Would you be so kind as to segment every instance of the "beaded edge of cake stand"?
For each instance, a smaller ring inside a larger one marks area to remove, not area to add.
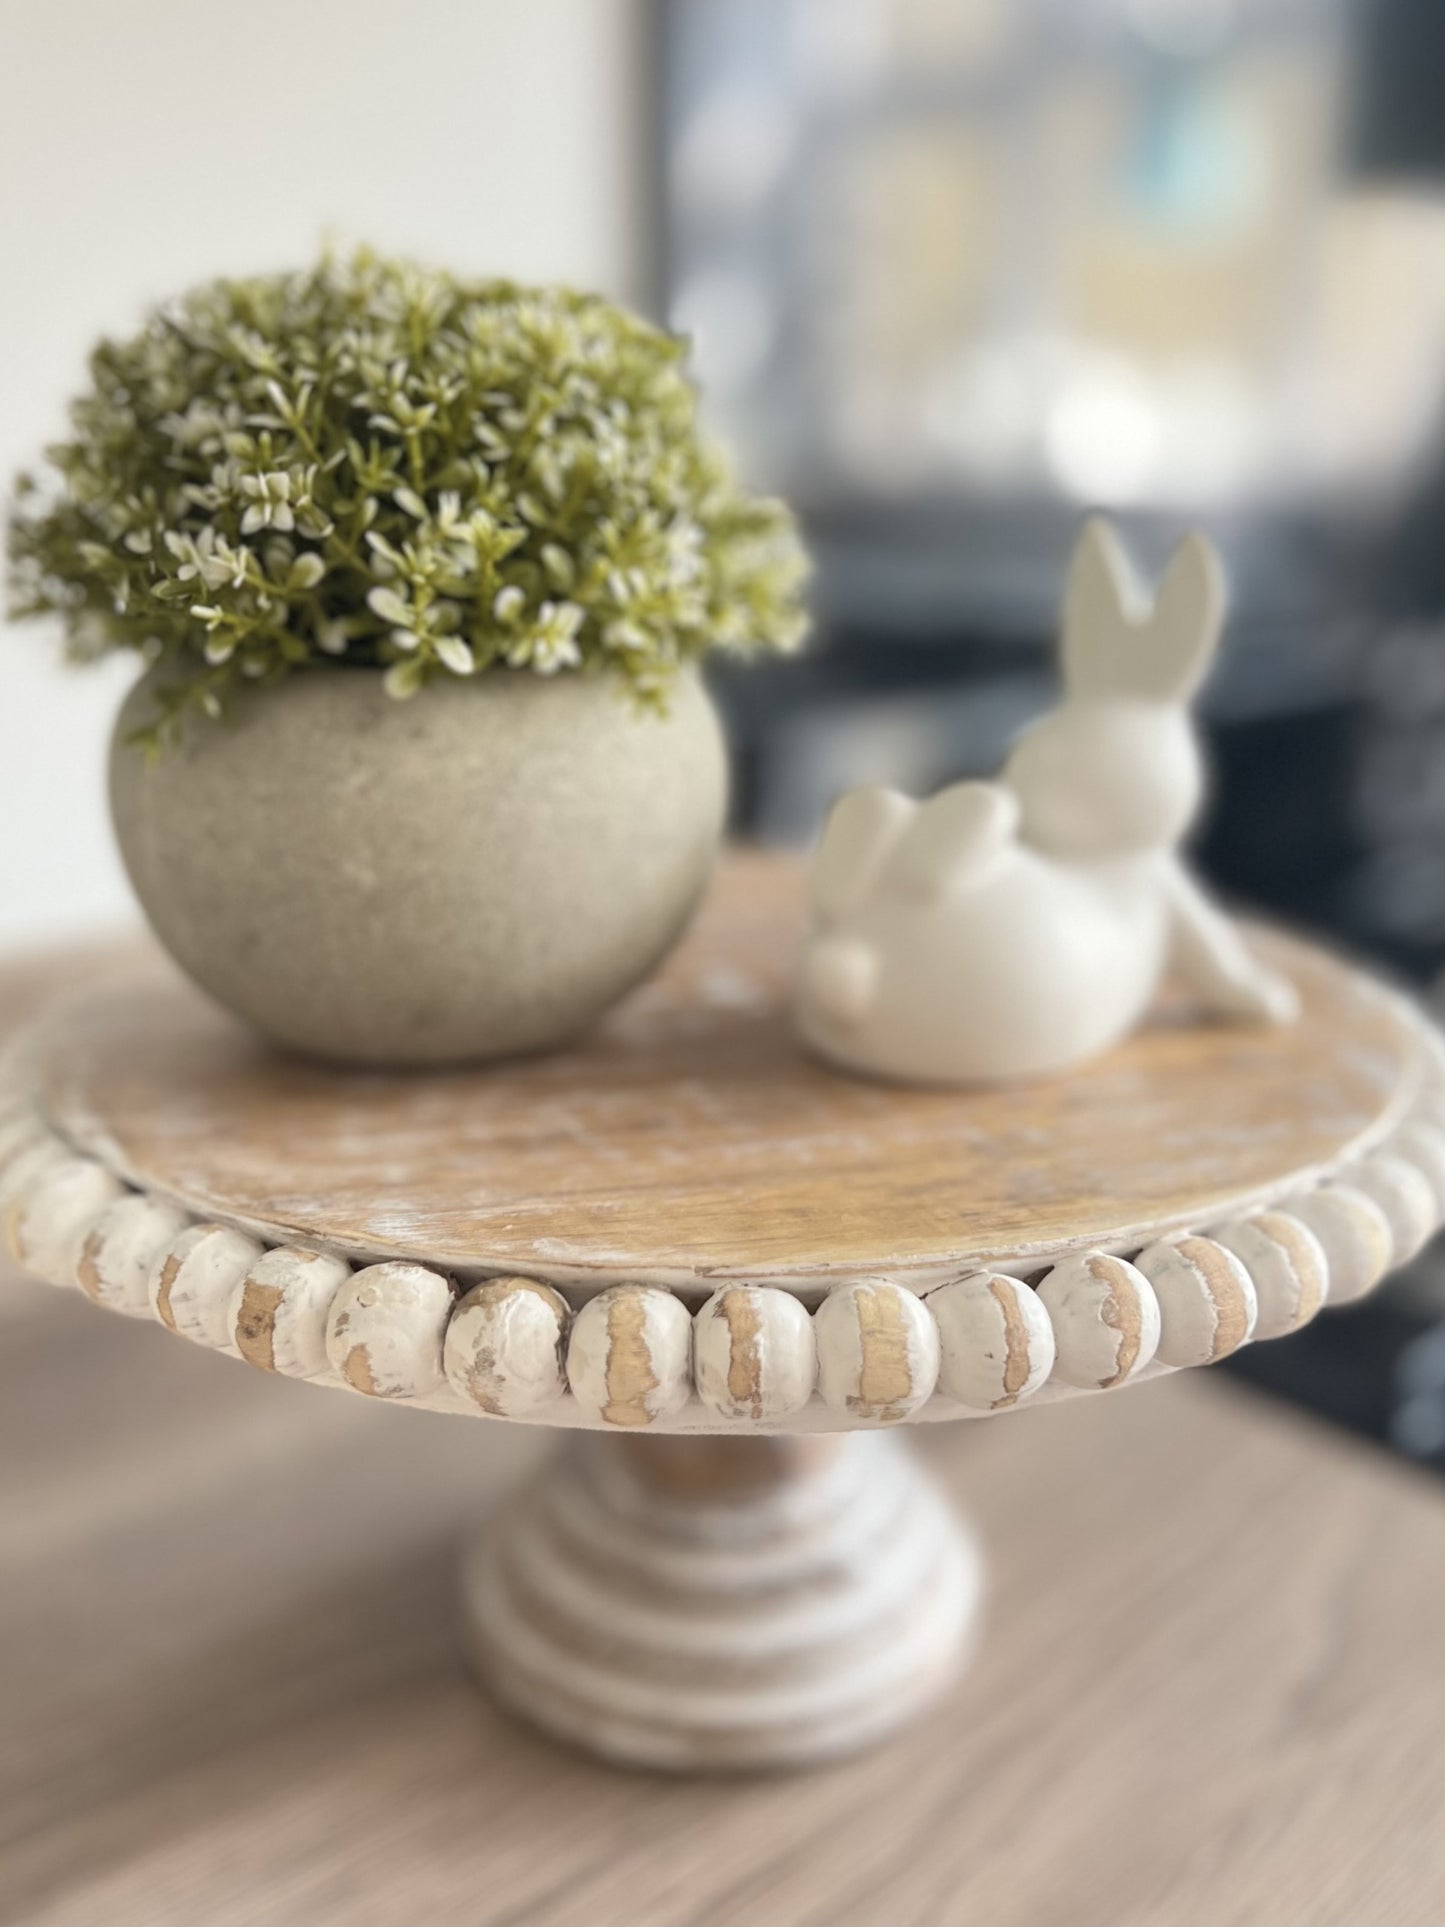
[[[434,1265],[400,1259],[358,1263],[316,1246],[265,1243],[233,1224],[198,1218],[167,1198],[137,1189],[70,1144],[41,1114],[22,1037],[0,1063],[0,1219],[11,1254],[26,1272],[262,1369],[426,1409],[574,1427],[714,1432],[827,1431],[996,1414],[1027,1402],[1117,1387],[1161,1373],[1211,1364],[1248,1342],[1288,1335],[1328,1306],[1355,1302],[1417,1253],[1445,1221],[1445,1043],[1403,999],[1422,1052],[1419,1086],[1403,1112],[1333,1168],[1313,1172],[1264,1205],[1193,1231],[1176,1231],[1134,1250],[1033,1254],[1015,1269],[976,1270],[918,1293],[886,1275],[836,1282],[812,1310],[790,1290],[763,1282],[724,1282],[694,1313],[679,1293],[660,1285],[621,1282],[585,1298],[541,1277],[493,1276],[463,1287]]]

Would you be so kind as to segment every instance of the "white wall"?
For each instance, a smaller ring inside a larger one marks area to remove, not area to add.
[[[63,402],[82,381],[86,351],[99,332],[126,330],[145,302],[213,272],[242,272],[304,261],[322,238],[362,240],[468,270],[562,279],[627,296],[635,281],[638,142],[633,0],[177,0],[0,0],[0,486],[63,426]],[[55,638],[33,624],[0,634],[0,948],[52,939],[132,915],[104,813],[103,762],[109,722],[133,664],[70,671],[58,664]]]

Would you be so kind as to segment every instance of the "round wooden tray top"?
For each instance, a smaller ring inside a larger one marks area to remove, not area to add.
[[[1349,1302],[1410,1257],[1445,1218],[1445,1080],[1436,1033],[1404,1000],[1309,946],[1264,933],[1257,940],[1302,990],[1303,1019],[1290,1028],[1209,1025],[1167,998],[1145,1030],[1100,1063],[1048,1085],[965,1093],[902,1090],[850,1079],[805,1058],[785,1008],[804,895],[796,863],[737,855],[726,862],[700,922],[665,971],[574,1050],[460,1074],[347,1074],[277,1056],[153,960],[99,979],[23,1036],[0,1073],[0,1221],[15,1257],[33,1273],[255,1365],[411,1404],[553,1424],[688,1431],[808,1431],[997,1412],[1029,1399],[1120,1386],[1148,1371],[1211,1363],[1252,1338],[1285,1336],[1331,1302]]]
[[[1202,1024],[1167,1002],[1148,1029],[1077,1075],[1045,1085],[960,1093],[901,1090],[849,1079],[805,1057],[790,1028],[785,991],[804,912],[801,872],[784,858],[730,856],[693,931],[663,972],[573,1050],[457,1074],[341,1074],[273,1054],[158,963],[94,987],[56,1014],[35,1038],[32,1074],[50,1126],[132,1185],[276,1242],[316,1243],[356,1259],[409,1258],[467,1277],[520,1272],[584,1291],[626,1279],[669,1285],[696,1300],[721,1280],[770,1281],[814,1300],[836,1279],[883,1273],[920,1289],[980,1265],[1026,1272],[1069,1250],[1129,1251],[1168,1231],[1207,1225],[1287,1194],[1370,1151],[1406,1116],[1433,1062],[1428,1029],[1403,1000],[1314,948],[1269,932],[1255,939],[1303,992],[1303,1020],[1282,1030]]]

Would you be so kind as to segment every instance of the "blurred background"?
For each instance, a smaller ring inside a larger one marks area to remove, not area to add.
[[[1066,557],[1083,512],[1108,508],[1149,567],[1187,524],[1207,525],[1228,557],[1236,604],[1225,658],[1204,705],[1219,782],[1198,857],[1220,888],[1365,951],[1429,992],[1445,963],[1445,13],[1439,0],[537,0],[253,1],[245,13],[157,0],[104,9],[87,0],[7,1],[0,83],[0,466],[7,475],[55,433],[95,335],[129,327],[143,303],[197,277],[299,262],[325,237],[371,242],[459,267],[594,285],[691,334],[708,413],[751,479],[786,492],[802,512],[817,560],[815,643],[804,658],[718,677],[736,748],[738,829],[771,841],[804,842],[837,792],[862,779],[918,790],[994,768],[1012,732],[1048,700],[1052,630]],[[130,917],[101,794],[104,740],[130,664],[68,674],[27,634],[0,651],[0,945],[39,946]],[[1247,1350],[1238,1368],[1445,1468],[1445,1288],[1431,1254],[1388,1295],[1280,1346]]]

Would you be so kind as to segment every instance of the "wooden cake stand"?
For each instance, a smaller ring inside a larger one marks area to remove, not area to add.
[[[803,911],[800,872],[783,860],[731,858],[694,932],[662,974],[571,1052],[453,1075],[348,1075],[275,1056],[154,960],[111,975],[54,1009],[12,1049],[0,1101],[0,1206],[17,1259],[34,1273],[257,1367],[433,1410],[576,1429],[574,1445],[512,1503],[464,1565],[467,1635],[491,1690],[544,1728],[617,1759],[681,1768],[796,1764],[870,1742],[926,1702],[949,1676],[977,1607],[980,1564],[968,1538],[893,1437],[899,1423],[974,1417],[1213,1361],[1249,1340],[1286,1334],[1410,1258],[1445,1217],[1445,1074],[1435,1033],[1403,999],[1308,946],[1268,933],[1256,940],[1301,989],[1305,1014],[1291,1029],[1208,1028],[1176,1009],[1087,1072],[1044,1086],[963,1094],[899,1090],[843,1078],[800,1055],[783,1004]]]

